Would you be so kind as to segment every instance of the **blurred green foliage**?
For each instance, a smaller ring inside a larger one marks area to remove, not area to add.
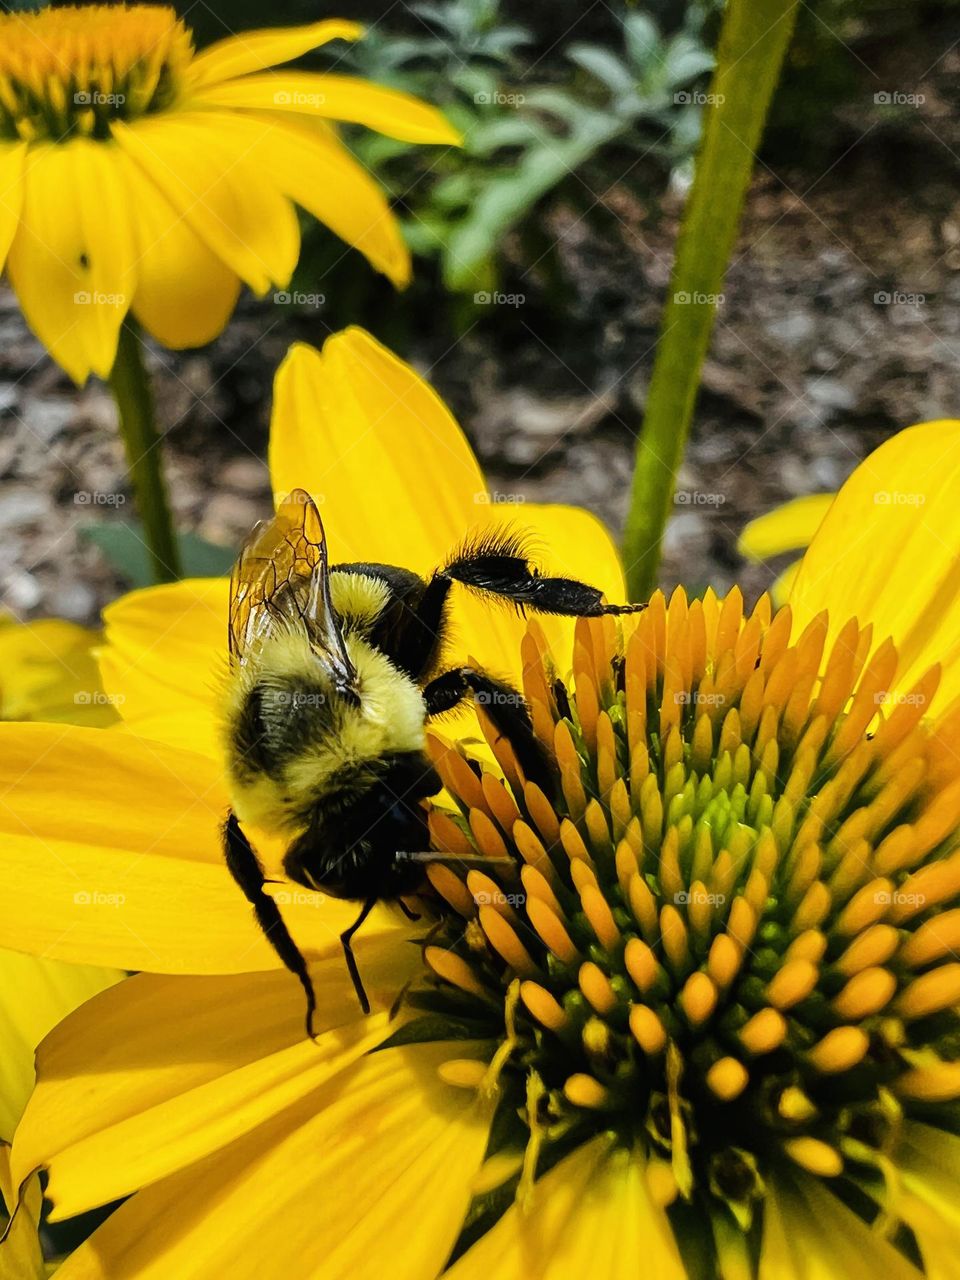
[[[440,156],[357,131],[349,137],[360,159],[383,179],[401,208],[403,229],[414,252],[440,258],[442,282],[450,291],[467,293],[494,287],[499,279],[497,256],[505,235],[527,218],[536,202],[565,182],[577,182],[576,175],[588,161],[616,141],[633,158],[641,155],[660,162],[664,173],[690,162],[699,136],[702,94],[696,92],[714,63],[703,38],[704,6],[689,5],[680,28],[665,36],[650,15],[637,11],[624,14],[615,48],[592,42],[570,41],[547,66],[525,63],[521,52],[535,39],[527,27],[502,20],[499,0],[449,0],[410,6],[425,24],[423,34],[397,37],[377,28],[344,56],[359,74],[438,102],[464,136],[463,150]]]

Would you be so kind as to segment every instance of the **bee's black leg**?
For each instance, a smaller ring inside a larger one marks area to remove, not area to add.
[[[411,910],[401,898],[397,898],[396,902],[406,919],[412,922],[419,921],[421,918],[420,914]]]
[[[449,670],[428,683],[423,690],[428,716],[437,715],[452,710],[466,697],[472,694],[474,702],[483,708],[499,733],[509,741],[525,777],[539,786],[550,796],[554,787],[554,776],[541,744],[535,736],[526,703],[521,694],[509,685],[473,668],[461,667]]]
[[[376,896],[366,900],[357,918],[352,925],[339,936],[343,949],[348,970],[354,985],[363,1014],[370,1013],[370,1005],[362,981],[352,946],[352,937],[363,923],[378,900]]]
[[[496,531],[486,534],[461,548],[436,575],[450,578],[473,590],[500,598],[536,612],[573,617],[596,617],[638,612],[647,606],[640,604],[606,604],[600,590],[572,578],[543,576],[527,555],[520,539],[508,531]]]
[[[314,1036],[313,1018],[316,1011],[316,997],[306,963],[291,935],[273,898],[262,891],[266,882],[261,864],[253,848],[241,829],[236,815],[231,811],[223,827],[223,838],[226,862],[231,874],[253,908],[257,921],[267,940],[283,963],[300,981],[307,998],[306,1028],[309,1038]]]

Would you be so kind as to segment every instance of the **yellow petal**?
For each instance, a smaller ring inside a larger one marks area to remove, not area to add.
[[[279,498],[298,486],[309,490],[320,505],[333,561],[365,561],[400,564],[423,574],[438,564],[460,538],[477,509],[476,496],[485,493],[485,483],[468,442],[441,399],[416,372],[360,328],[350,328],[328,339],[321,353],[300,343],[293,347],[279,369],[275,383],[269,457],[274,492]]]
[[[328,128],[293,117],[283,118],[278,114],[264,112],[232,117],[251,129],[247,157],[262,175],[341,238],[361,251],[376,269],[384,272],[398,288],[407,284],[410,277],[410,256],[383,190]]]
[[[764,1224],[758,1280],[835,1280],[840,1275],[846,1280],[873,1280],[879,1276],[892,1280],[922,1280],[921,1273],[877,1232],[872,1230],[817,1179],[799,1174],[794,1178],[779,1177],[769,1182],[765,1199]]]
[[[957,1203],[956,1189],[960,1172],[960,1137],[918,1122],[908,1122],[903,1127],[895,1159],[896,1165],[901,1174],[903,1193],[895,1202],[895,1211],[914,1230],[924,1263],[925,1274],[932,1280],[960,1280],[960,1207]]]
[[[287,284],[299,255],[299,230],[294,209],[272,181],[268,180],[253,161],[249,151],[264,137],[266,127],[236,115],[208,111],[142,118],[130,126],[117,122],[113,127],[114,138],[191,227],[228,267],[262,295],[274,284]]]
[[[335,39],[356,40],[363,34],[363,27],[356,23],[335,19],[298,27],[247,31],[217,42],[196,56],[190,65],[190,81],[195,86],[206,85],[291,61]]]
[[[253,924],[247,906],[223,864],[218,832],[227,804],[219,771],[206,758],[133,737],[124,731],[32,724],[0,724],[0,835],[4,850],[4,892],[0,896],[0,937],[9,947],[74,962],[173,972],[229,972],[276,967],[274,955]]]
[[[101,640],[99,633],[59,619],[47,619],[25,624],[0,615],[0,720],[36,720],[93,725],[116,723],[117,713],[102,688],[93,649]]]
[[[2,143],[0,147],[0,271],[6,261],[9,248],[19,224],[22,201],[22,178],[23,164],[27,149],[25,143]]]
[[[197,234],[175,209],[137,163],[121,152],[126,167],[127,181],[137,213],[138,280],[132,308],[137,319],[149,333],[165,346],[176,349],[205,345],[220,334],[232,314],[240,288],[239,276]]]
[[[86,1000],[125,976],[120,970],[71,965],[0,949],[0,1044],[4,1045],[0,1059],[0,1139],[10,1140],[34,1084],[34,1051],[45,1035],[61,1020]]]
[[[487,1133],[487,1117],[465,1101],[463,1091],[444,1088],[436,1079],[437,1067],[450,1054],[449,1046],[418,1046],[374,1054],[210,1159],[139,1192],[65,1262],[58,1275],[65,1280],[208,1280],[211,1276],[254,1277],[262,1274],[265,1258],[272,1274],[343,1280],[387,1274],[393,1280],[423,1280],[438,1273],[457,1236],[469,1202],[470,1183],[481,1160]]]
[[[624,1150],[609,1155],[609,1139],[600,1137],[578,1148],[535,1184],[530,1205],[525,1211],[514,1205],[444,1275],[444,1280],[515,1280],[522,1276],[536,1276],[538,1280],[567,1280],[571,1277],[594,1275],[609,1280],[634,1280],[640,1273],[661,1280],[685,1280],[686,1275],[666,1214],[654,1204],[646,1183],[644,1162]]]
[[[808,546],[834,499],[835,494],[818,494],[798,497],[751,521],[743,530],[738,540],[738,551],[749,560],[761,561],[788,551],[804,549]]]
[[[41,1210],[42,1194],[39,1178],[34,1177],[29,1180],[18,1206],[18,1189],[13,1180],[10,1169],[10,1150],[6,1145],[0,1145],[0,1190],[7,1213],[13,1215],[13,1221],[0,1247],[0,1280],[43,1280],[47,1273],[44,1262],[37,1229]]]
[[[253,75],[212,86],[197,95],[196,100],[209,105],[231,108],[249,108],[295,112],[363,125],[387,136],[414,143],[443,143],[458,145],[460,136],[439,110],[404,92],[379,86],[353,76],[304,72],[283,72]]]
[[[228,583],[226,579],[198,579],[129,593],[104,610],[105,644],[98,657],[104,686],[126,724],[141,735],[222,761],[219,694],[227,675],[227,629]]]
[[[84,138],[62,143],[31,146],[24,168],[21,226],[10,248],[7,269],[28,323],[53,356],[76,382],[82,383],[91,371],[105,378],[113,366],[119,329],[136,287],[134,239],[129,191],[110,147]]]
[[[302,998],[285,974],[262,974],[231,978],[160,978],[144,974],[130,980],[131,989],[91,1003],[54,1032],[41,1048],[38,1064],[39,1082],[16,1135],[13,1170],[18,1180],[42,1164],[50,1168],[48,1193],[58,1219],[110,1202],[208,1157],[300,1101],[383,1042],[392,1031],[388,1009],[363,1018],[355,999],[323,1003],[321,1021],[330,1028],[311,1040],[304,1033]],[[313,970],[321,998],[335,962],[343,970],[342,955]],[[393,939],[392,954],[412,977],[413,964],[405,964],[402,941]]]
[[[875,645],[892,636],[900,653],[896,687],[909,689],[935,661],[945,669],[934,706],[947,706],[960,691],[960,509],[956,497],[960,483],[960,421],[950,420],[913,426],[884,443],[863,462],[843,486],[804,557],[789,597],[798,633],[822,608],[830,609],[830,644],[849,617],[856,616],[862,625],[872,623]]]

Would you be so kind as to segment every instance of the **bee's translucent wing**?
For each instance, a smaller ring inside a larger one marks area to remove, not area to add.
[[[339,690],[353,689],[357,675],[345,649],[339,620],[330,598],[327,546],[322,521],[312,498],[303,489],[296,489],[280,502],[274,518],[255,527],[242,549],[231,576],[229,616],[229,649],[232,658],[241,664],[277,624],[303,623],[322,663],[327,666]]]

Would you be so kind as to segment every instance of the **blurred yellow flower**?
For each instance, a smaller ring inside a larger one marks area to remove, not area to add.
[[[118,720],[113,700],[103,691],[94,650],[102,641],[102,634],[61,619],[45,619],[24,624],[7,615],[0,614],[0,720],[32,720],[92,725],[108,725]]]
[[[244,32],[195,54],[190,31],[171,7],[156,5],[82,5],[0,15],[0,254],[29,324],[54,357],[78,383],[92,372],[106,378],[113,365],[120,325],[129,310],[161,343],[176,348],[205,344],[221,332],[232,312],[242,280],[260,295],[288,284],[299,254],[300,237],[295,204],[313,214],[401,286],[409,279],[409,257],[382,191],[339,141],[330,121],[352,121],[405,141],[456,144],[458,137],[439,112],[410,96],[343,75],[270,70],[334,39],[356,40],[363,32],[354,22],[331,20],[297,28]]]
[[[110,731],[8,725],[0,731],[0,831],[9,893],[0,898],[0,941],[149,970],[98,996],[49,1035],[39,1054],[39,1082],[14,1142],[14,1178],[46,1167],[56,1217],[130,1197],[62,1267],[63,1280],[205,1280],[212,1275],[281,1274],[334,1279],[384,1273],[403,1280],[567,1280],[571,1275],[756,1276],[760,1280],[948,1276],[956,1250],[960,1139],[956,1137],[960,783],[956,592],[950,589],[960,546],[953,490],[960,426],[887,445],[844,486],[802,564],[791,609],[744,611],[741,596],[655,599],[637,620],[582,623],[566,630],[463,612],[457,650],[522,679],[538,735],[558,762],[553,795],[524,784],[502,742],[434,741],[437,765],[456,808],[434,810],[432,885],[444,906],[420,956],[425,930],[378,909],[356,947],[373,1012],[361,1016],[336,937],[356,908],[308,893],[290,893],[282,911],[311,964],[323,1033],[304,1040],[302,993],[253,926],[220,857],[218,829],[227,805],[215,691],[224,664],[225,584],[193,582],[139,592],[111,608],[101,672],[126,724]],[[278,377],[270,461],[278,494],[304,484],[322,505],[333,559],[380,558],[426,568],[471,524],[492,518],[474,458],[448,413],[421,379],[360,331],[348,330],[317,352],[296,348]],[[591,518],[567,508],[523,508],[561,568],[619,595],[620,573],[609,539]],[[926,501],[895,510],[864,501],[880,467]],[[99,887],[83,910],[45,872],[52,849],[65,871]],[[500,859],[468,870],[455,854]],[[410,983],[400,1015],[389,1008]]]

